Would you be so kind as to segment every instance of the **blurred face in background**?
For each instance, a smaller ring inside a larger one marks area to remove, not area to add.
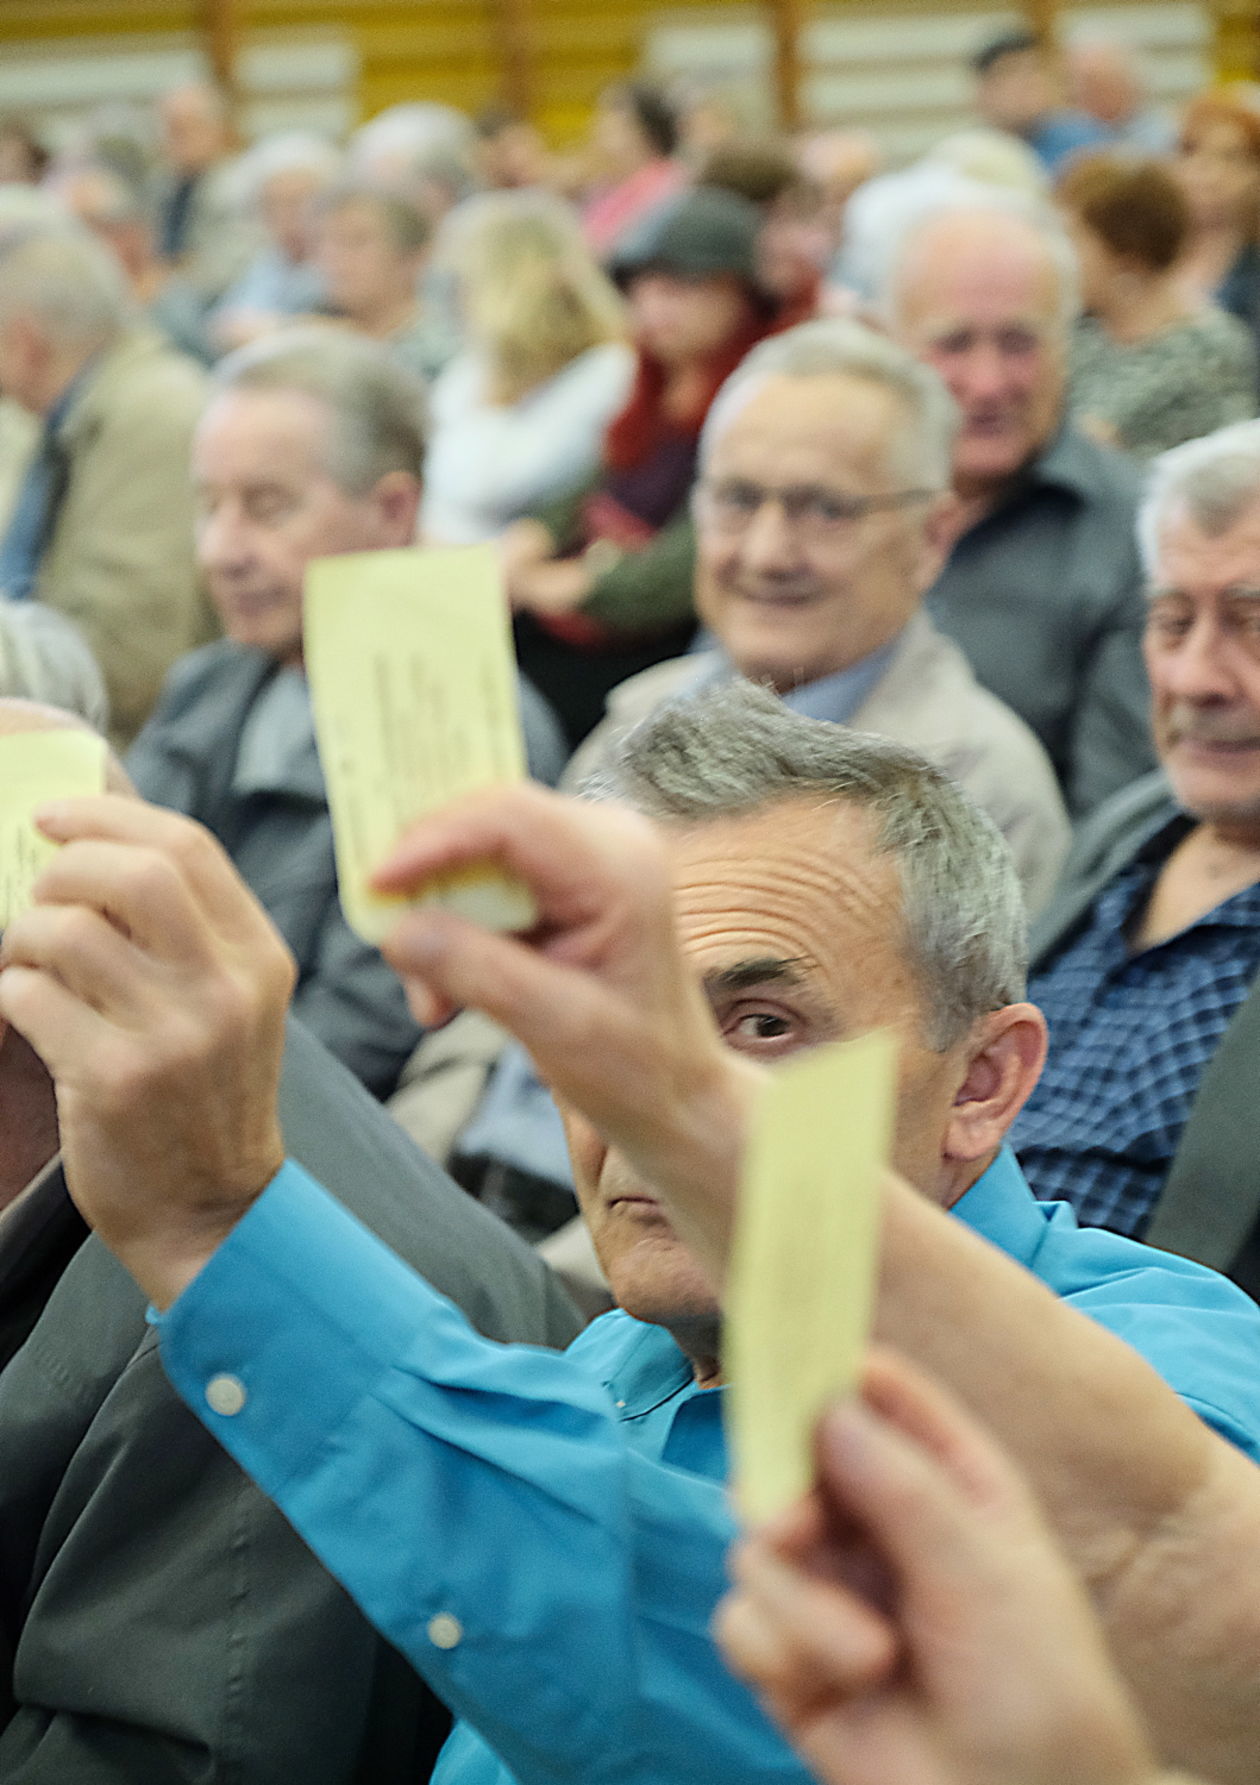
[[[229,639],[267,652],[284,666],[301,663],[303,582],[307,564],[318,556],[407,545],[413,538],[419,482],[403,471],[389,473],[363,495],[343,487],[332,472],[333,422],[326,404],[301,390],[227,390],[212,400],[193,439],[192,472],[197,502],[196,552],[207,589]]]
[[[313,250],[316,234],[316,200],[326,183],[322,176],[312,170],[294,169],[274,174],[263,183],[259,196],[259,212],[268,237],[289,261],[296,263],[306,260]]]
[[[405,306],[414,297],[423,257],[421,252],[400,249],[383,209],[370,200],[353,200],[325,212],[318,225],[315,256],[331,304],[355,321]]]
[[[634,338],[643,349],[671,368],[703,361],[721,352],[751,322],[754,307],[744,284],[733,275],[685,277],[663,269],[648,269],[633,276],[628,283],[627,295]]]
[[[1020,134],[1032,127],[1054,107],[1056,100],[1055,85],[1043,54],[1036,47],[1011,51],[998,57],[976,80],[976,107],[985,122],[996,128]]]
[[[895,638],[911,617],[941,561],[929,538],[930,496],[852,513],[853,500],[899,498],[912,482],[900,468],[910,422],[896,394],[874,381],[838,373],[798,378],[774,376],[755,388],[711,442],[694,499],[697,536],[696,607],[740,673],[782,692],[852,666]]]
[[[1066,373],[1066,328],[1060,272],[1046,243],[1032,226],[1009,216],[976,212],[946,216],[924,227],[909,245],[893,291],[893,334],[913,353],[939,373],[963,414],[953,459],[955,490],[966,497],[994,494],[1045,445],[1061,421]]]
[[[1195,225],[1199,228],[1244,228],[1249,231],[1254,227],[1260,202],[1260,159],[1243,125],[1225,117],[1200,121],[1183,139],[1172,167],[1185,193]]]

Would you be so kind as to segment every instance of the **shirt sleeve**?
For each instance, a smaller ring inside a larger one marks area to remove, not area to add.
[[[290,1162],[159,1323],[163,1361],[176,1390],[284,1514],[372,1622],[527,1785],[675,1777],[698,1781],[804,1779],[804,1772],[721,1661],[708,1633],[733,1527],[721,1485],[643,1457],[626,1443],[607,1389],[576,1358],[481,1340],[465,1319]]]

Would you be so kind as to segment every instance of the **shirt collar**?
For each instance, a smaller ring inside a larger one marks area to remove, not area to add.
[[[903,635],[899,634],[889,642],[852,665],[789,690],[782,698],[784,706],[804,716],[836,723],[847,723],[864,703],[886,672]],[[697,672],[688,689],[693,690],[737,677],[738,672],[720,645],[697,657]]]
[[[992,1164],[953,1207],[951,1212],[973,1231],[1027,1268],[1031,1268],[1046,1231],[1047,1209],[1059,1205],[1042,1205],[1035,1199],[1011,1148],[1004,1146]]]
[[[621,1328],[619,1344],[604,1371],[605,1385],[614,1391],[624,1418],[642,1417],[696,1384],[691,1363],[671,1335],[663,1328],[636,1319],[620,1310],[603,1318],[607,1324],[617,1323]]]
[[[1094,498],[1097,484],[1097,469],[1094,450],[1084,436],[1065,419],[1041,451],[1029,463],[1019,481],[1019,487],[1024,490],[1030,486],[1058,488],[1084,502]]]

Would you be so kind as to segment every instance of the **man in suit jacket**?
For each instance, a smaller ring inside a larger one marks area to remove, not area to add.
[[[177,1400],[163,1372],[141,1294],[76,1215],[60,1169],[52,1082],[26,1041],[0,1022],[0,1455],[0,1772],[7,1785],[201,1785],[230,1778],[239,1785],[411,1785],[426,1774],[448,1727],[444,1710],[389,1646],[378,1639],[302,1543]],[[281,1119],[287,1143],[356,1214],[458,1303],[488,1336],[556,1345],[567,1343],[580,1323],[535,1259],[423,1157],[355,1081],[296,1022],[289,1025],[282,1080]],[[0,726],[31,724],[31,712],[0,707]]]
[[[1225,1270],[1260,1294],[1256,1228],[1260,1191],[1251,1118],[1260,1041],[1260,695],[1260,423],[1247,422],[1179,448],[1159,460],[1140,528],[1151,584],[1144,650],[1153,692],[1153,732],[1162,770],[1118,795],[1081,830],[1058,897],[1035,931],[1032,994],[1049,1017],[1051,1041],[1048,1068],[1012,1132],[1021,1162],[1039,1195],[1071,1200],[1084,1220],[1152,1241]]]
[[[40,423],[40,436],[0,544],[0,592],[17,599],[36,598],[59,610],[82,629],[106,677],[114,742],[128,744],[150,713],[171,662],[213,634],[214,625],[199,588],[192,546],[193,503],[187,473],[189,443],[205,397],[205,373],[135,318],[120,270],[105,248],[68,222],[18,224],[0,232],[0,386]]]

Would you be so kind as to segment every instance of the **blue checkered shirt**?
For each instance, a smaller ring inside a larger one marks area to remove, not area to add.
[[[1083,1223],[1141,1238],[1174,1157],[1204,1069],[1244,999],[1260,964],[1260,883],[1239,892],[1177,935],[1134,954],[1125,939],[1167,857],[1137,861],[1114,878],[1096,900],[1087,925],[1031,980],[1030,996],[1044,1011],[1051,1027],[1048,1066],[1010,1134],[1011,1143],[1038,1198],[1070,1202]]]

